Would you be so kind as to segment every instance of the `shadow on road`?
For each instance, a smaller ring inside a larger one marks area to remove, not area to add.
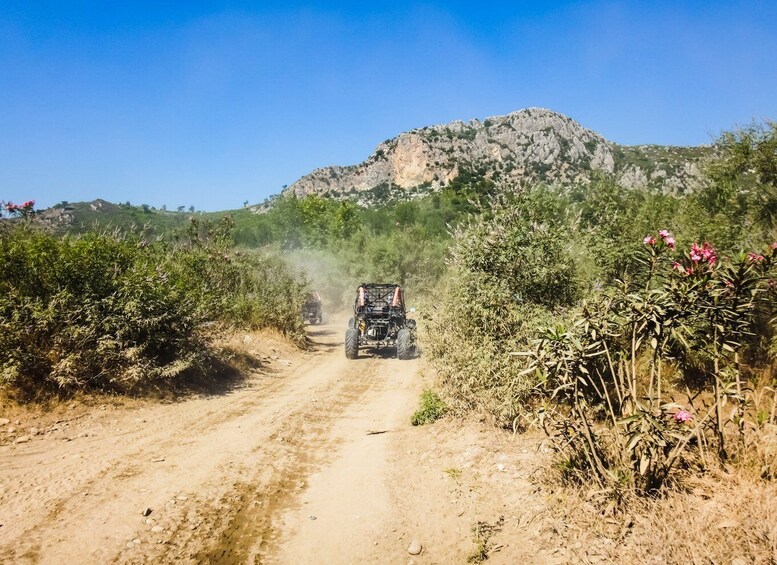
[[[334,349],[343,346],[344,342],[344,330],[340,332],[340,328],[332,326],[308,326],[307,333],[309,339],[314,350],[325,352],[330,352]]]
[[[344,341],[346,328],[335,326],[321,326],[309,325],[307,328],[307,334],[315,350],[328,353],[336,349],[344,349]],[[363,359],[395,359],[397,354],[396,347],[383,347],[379,348],[367,347],[363,346],[359,348],[359,356],[356,360]],[[420,348],[416,348],[411,360],[420,357]]]

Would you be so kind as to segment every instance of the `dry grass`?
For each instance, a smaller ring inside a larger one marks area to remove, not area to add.
[[[585,555],[576,555],[582,560],[621,563],[746,563],[777,564],[777,484],[758,479],[742,470],[729,474],[720,474],[695,480],[687,491],[670,493],[659,499],[633,497],[625,506],[626,512],[616,511],[614,505],[597,499],[596,494],[568,487],[557,490],[551,496],[549,502],[554,521],[554,533],[565,540],[564,546],[585,548]]]

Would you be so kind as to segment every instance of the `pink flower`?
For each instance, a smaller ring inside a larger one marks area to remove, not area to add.
[[[726,280],[725,283],[727,287],[732,288],[734,287],[734,285],[732,281],[728,280]]]
[[[4,207],[8,213],[12,212],[16,210],[17,206],[10,202],[7,202],[4,206]]]
[[[754,262],[758,262],[758,263],[762,262],[764,259],[763,255],[752,253],[754,252],[750,252],[747,257],[749,261]]]
[[[701,251],[701,254],[705,261],[711,264],[709,265],[714,265],[715,261],[716,261],[717,257],[716,253],[713,247],[707,242],[705,242]]]
[[[706,241],[701,248],[697,243],[693,243],[691,249],[689,256],[694,263],[698,263],[703,261],[709,263],[710,266],[714,265],[717,259],[717,254],[713,247]]]
[[[35,200],[28,200],[30,201],[26,201],[23,205],[22,203],[21,208],[27,209],[31,209],[33,208],[35,204]]]
[[[690,258],[693,262],[697,263],[702,260],[701,250],[697,243],[693,243],[691,249],[690,254]]]
[[[656,242],[656,241],[655,237],[648,235],[643,239],[643,243],[650,246],[654,246]]]
[[[673,415],[676,422],[684,423],[689,421],[693,419],[693,415],[688,411],[684,410],[680,410]]]
[[[776,241],[771,244],[771,249],[777,249],[777,241]]]
[[[667,230],[659,230],[658,233],[661,238],[667,246],[671,249],[675,249],[675,239],[671,235],[671,233]]]

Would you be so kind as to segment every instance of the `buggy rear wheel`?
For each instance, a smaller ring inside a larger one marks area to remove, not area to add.
[[[397,335],[397,358],[401,360],[411,359],[412,354],[412,349],[413,347],[411,331],[408,329],[400,329]]]
[[[359,333],[358,329],[354,328],[350,328],[346,331],[345,340],[345,354],[348,359],[355,359],[358,357],[359,341]]]

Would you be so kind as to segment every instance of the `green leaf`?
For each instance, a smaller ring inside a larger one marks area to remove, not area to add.
[[[635,432],[630,438],[627,444],[626,449],[628,451],[632,451],[642,438],[644,434],[640,432]]]

